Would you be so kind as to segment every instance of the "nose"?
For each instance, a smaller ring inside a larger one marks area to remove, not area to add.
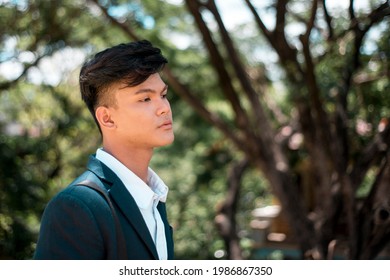
[[[166,99],[160,99],[158,102],[157,109],[156,113],[158,116],[170,113],[171,110],[169,101]]]

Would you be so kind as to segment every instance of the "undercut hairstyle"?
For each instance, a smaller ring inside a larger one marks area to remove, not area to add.
[[[98,106],[114,106],[115,98],[109,89],[115,83],[123,83],[125,87],[133,87],[142,83],[146,80],[153,74],[160,72],[168,61],[161,53],[161,49],[154,47],[149,41],[143,40],[125,44],[121,44],[107,49],[98,53],[91,59],[83,64],[80,72],[79,81],[82,100],[85,102],[95,121],[99,129],[100,133],[102,133],[100,126],[95,115],[95,111]]]

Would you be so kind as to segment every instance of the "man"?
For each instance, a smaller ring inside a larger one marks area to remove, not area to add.
[[[174,138],[170,105],[167,99],[167,86],[162,80],[159,73],[167,62],[159,49],[154,47],[147,41],[140,41],[112,47],[97,54],[90,61],[85,63],[80,72],[80,87],[82,98],[95,119],[102,136],[102,147],[97,150],[96,155],[91,156],[86,171],[66,188],[54,197],[47,206],[42,217],[40,233],[34,258],[39,259],[173,259],[173,245],[172,230],[167,220],[165,205],[168,189],[161,179],[149,167],[154,148],[164,146],[173,142]]]

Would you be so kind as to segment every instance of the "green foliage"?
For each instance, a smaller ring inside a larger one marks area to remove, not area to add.
[[[80,101],[76,102],[70,93],[74,88],[59,86],[55,89],[44,85],[39,86],[23,83],[2,94],[0,100],[1,121],[0,126],[2,133],[0,139],[0,250],[0,259],[27,259],[32,257],[39,227],[40,218],[47,201],[59,190],[71,182],[85,164],[85,155],[93,149],[98,143],[98,135],[92,130],[93,124],[81,106]],[[96,140],[91,136],[96,135]]]

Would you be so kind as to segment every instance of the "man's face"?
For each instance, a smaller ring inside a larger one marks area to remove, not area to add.
[[[126,87],[122,84],[116,84],[110,89],[114,92],[116,100],[116,106],[110,108],[112,118],[116,126],[116,130],[115,137],[119,137],[118,141],[121,145],[125,145],[131,149],[135,148],[148,149],[152,149],[156,147],[164,146],[172,143],[174,139],[172,120],[172,114],[169,102],[167,98],[167,86],[162,80],[158,73],[152,75],[143,83],[135,87]]]

